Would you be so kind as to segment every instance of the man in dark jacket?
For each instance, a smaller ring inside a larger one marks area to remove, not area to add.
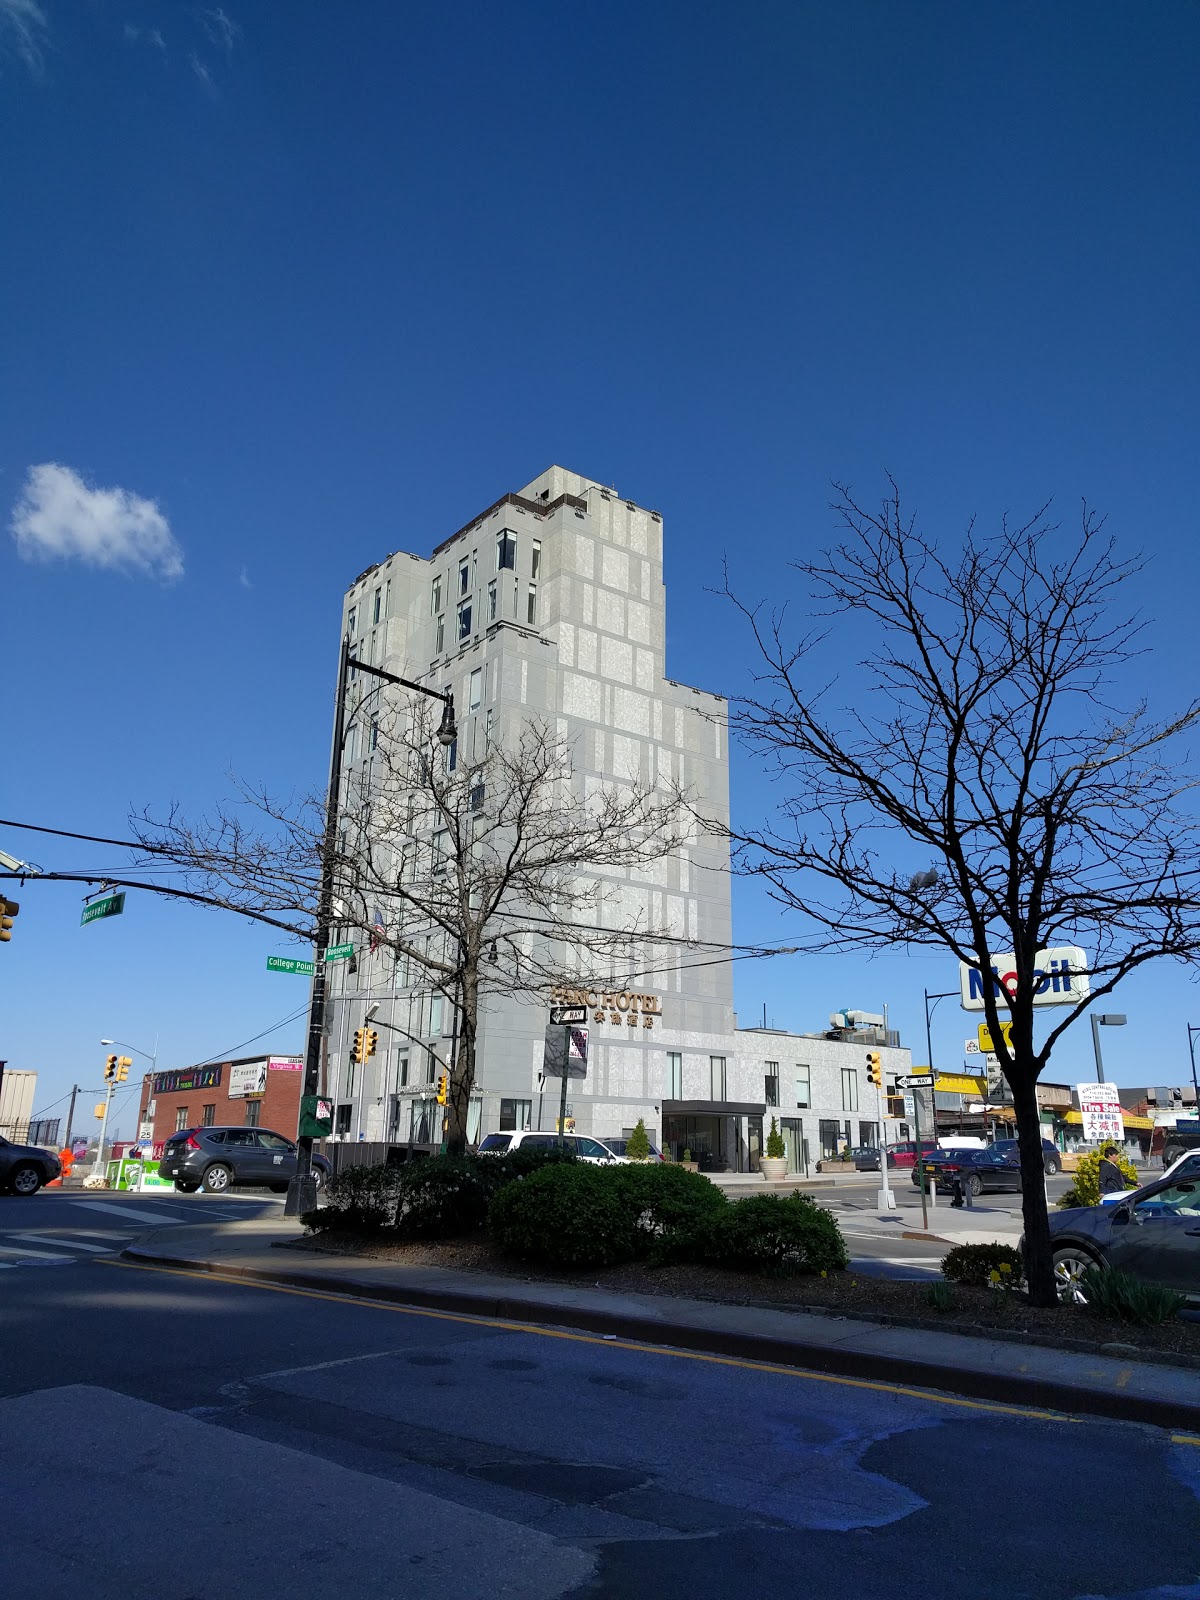
[[[1116,1146],[1110,1143],[1104,1149],[1098,1171],[1099,1177],[1099,1190],[1102,1195],[1124,1191],[1126,1187],[1126,1179],[1116,1160],[1118,1153]]]

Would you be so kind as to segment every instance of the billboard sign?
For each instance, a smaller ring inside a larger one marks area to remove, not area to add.
[[[267,1060],[261,1060],[244,1063],[231,1064],[227,1092],[229,1098],[242,1098],[265,1091],[267,1075]]]
[[[267,1062],[267,1070],[272,1071],[302,1071],[304,1066],[304,1058],[300,1056],[289,1056],[287,1057],[268,1057]]]
[[[1035,958],[1033,1006],[1077,1005],[1090,994],[1086,954],[1078,947],[1060,947],[1040,951]],[[961,1008],[970,1011],[985,1010],[985,993],[989,984],[997,1006],[1001,1010],[1009,1009],[1010,998],[1016,992],[1017,980],[1014,955],[1010,952],[992,958],[990,974],[986,978],[977,967],[965,962],[960,963]]]
[[[566,1027],[549,1025],[546,1029],[544,1042],[543,1075],[552,1077],[587,1078],[588,1029],[576,1026]]]
[[[1124,1140],[1123,1118],[1118,1089],[1115,1084],[1091,1082],[1077,1086],[1083,1129],[1084,1142],[1102,1144],[1110,1140],[1119,1144]]]

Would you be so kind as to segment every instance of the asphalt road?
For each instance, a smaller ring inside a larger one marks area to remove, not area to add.
[[[1063,1418],[606,1340],[153,1270],[94,1255],[65,1270],[8,1271],[0,1280],[0,1491],[6,1511],[0,1565],[9,1595],[85,1593],[93,1600],[195,1600],[215,1593],[236,1600],[280,1588],[293,1597],[590,1596],[760,1600],[893,1600],[900,1595],[967,1595],[973,1600],[1200,1600],[1200,1448],[1153,1429]]]

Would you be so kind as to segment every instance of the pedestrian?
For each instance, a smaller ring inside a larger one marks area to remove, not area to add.
[[[1098,1171],[1099,1177],[1099,1190],[1101,1195],[1122,1192],[1126,1189],[1126,1177],[1117,1163],[1118,1149],[1111,1143],[1104,1147]]]

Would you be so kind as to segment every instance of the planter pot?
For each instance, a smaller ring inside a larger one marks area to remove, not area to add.
[[[771,1182],[783,1180],[787,1177],[787,1159],[783,1157],[772,1157],[762,1156],[760,1160],[760,1169],[764,1180]]]
[[[690,1162],[681,1161],[678,1164],[686,1170],[693,1172],[699,1172],[699,1163],[694,1161]]]

